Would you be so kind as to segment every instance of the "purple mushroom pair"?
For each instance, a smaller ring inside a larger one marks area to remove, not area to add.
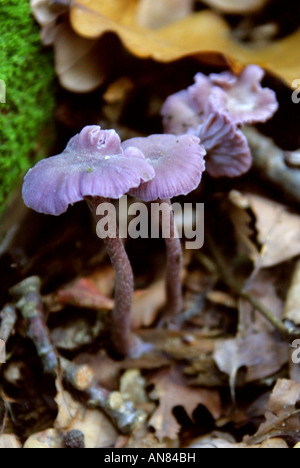
[[[248,171],[252,162],[250,150],[246,139],[241,130],[241,126],[246,123],[264,122],[274,114],[278,108],[275,93],[260,84],[265,72],[253,64],[238,77],[229,72],[207,76],[200,74],[196,76],[194,85],[168,98],[162,110],[166,134],[128,140],[122,144],[115,130],[103,130],[96,126],[85,127],[79,134],[72,138],[62,154],[39,162],[24,178],[23,197],[26,205],[38,212],[57,216],[65,212],[70,205],[85,199],[97,221],[100,217],[97,210],[99,205],[128,193],[146,202],[155,201],[168,204],[170,216],[170,235],[165,238],[168,256],[166,282],[169,312],[176,315],[182,311],[182,288],[181,284],[182,254],[181,245],[177,235],[170,199],[176,196],[186,195],[198,187],[205,169],[204,157],[207,151],[206,166],[209,174],[215,177],[225,176],[230,177],[238,176]],[[118,234],[114,236],[103,236],[109,256],[116,272],[115,307],[112,316],[112,341],[117,352],[122,355],[138,354],[139,344],[130,329],[130,315],[134,286],[132,269],[122,241]],[[110,219],[112,231],[117,233],[116,219]]]
[[[247,140],[241,130],[241,125],[264,122],[271,118],[278,108],[275,92],[267,88],[262,88],[261,83],[264,76],[264,71],[256,65],[249,65],[238,77],[230,72],[212,74],[208,77],[200,73],[196,75],[194,85],[171,96],[167,99],[162,109],[164,128],[166,133],[178,135],[187,133],[198,136],[207,152],[206,163],[206,168],[209,174],[214,177],[235,177],[246,173],[251,167],[252,159]]]
[[[170,207],[171,197],[187,194],[198,187],[205,167],[204,160],[205,151],[200,144],[200,139],[192,135],[175,136],[171,135],[154,135],[147,138],[136,138],[122,143],[115,130],[102,130],[97,126],[90,126],[83,129],[81,133],[72,138],[62,154],[41,161],[25,176],[23,188],[23,198],[26,205],[40,213],[57,216],[65,212],[69,206],[82,200],[86,201],[97,221],[99,219],[97,208],[101,204],[120,197],[128,193],[145,201],[166,201]],[[117,352],[121,355],[136,355],[142,347],[131,333],[130,326],[130,315],[134,286],[132,269],[122,241],[118,235],[113,237],[103,235],[107,251],[116,272],[115,306],[112,316],[112,341]],[[181,280],[182,260],[181,245],[176,232],[173,210],[170,208],[170,236],[166,241],[168,258],[166,280],[169,310],[174,314],[180,313],[182,309],[182,293]],[[112,231],[117,232],[116,219],[110,219]]]

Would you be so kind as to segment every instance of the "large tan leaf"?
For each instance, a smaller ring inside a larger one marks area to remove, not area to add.
[[[290,85],[300,76],[300,29],[290,36],[263,46],[252,46],[239,43],[232,38],[229,27],[221,17],[210,11],[203,11],[189,15],[185,18],[156,30],[146,28],[139,25],[137,9],[139,5],[139,0],[76,0],[71,9],[71,22],[73,27],[78,34],[86,38],[95,39],[109,31],[114,32],[119,35],[126,47],[135,55],[142,58],[150,57],[163,62],[169,62],[193,54],[200,54],[200,58],[209,63],[219,63],[230,64],[237,72],[243,64],[257,63],[283,79]]]

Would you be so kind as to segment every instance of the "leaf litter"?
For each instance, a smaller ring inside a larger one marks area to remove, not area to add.
[[[0,448],[92,448],[105,447],[128,448],[142,447],[153,448],[290,448],[299,443],[299,422],[300,380],[299,365],[292,362],[294,338],[299,338],[299,287],[300,226],[298,185],[297,148],[287,141],[286,151],[276,145],[276,125],[271,122],[269,127],[244,129],[253,152],[255,169],[243,179],[221,184],[206,177],[198,191],[191,195],[189,201],[205,202],[207,213],[205,223],[207,238],[202,250],[186,254],[183,278],[185,311],[166,326],[161,319],[165,302],[165,291],[162,273],[164,267],[162,246],[146,240],[125,241],[137,276],[131,323],[137,335],[150,345],[150,351],[136,358],[117,359],[110,345],[110,315],[114,305],[115,276],[93,233],[84,207],[74,208],[76,216],[68,213],[59,227],[65,229],[64,242],[54,242],[48,231],[48,221],[39,217],[34,220],[39,235],[35,252],[19,233],[13,238],[0,261],[9,278],[7,289],[29,278],[43,287],[35,289],[35,305],[30,314],[24,305],[25,292],[5,296],[0,317],[0,339],[5,343],[7,364],[1,365]],[[115,126],[125,139],[161,131],[159,112],[165,98],[188,84],[197,71],[214,72],[229,68],[237,73],[248,63],[261,64],[268,72],[267,78],[278,92],[283,88],[290,94],[292,81],[299,77],[299,28],[275,40],[266,33],[263,47],[256,42],[246,44],[239,38],[248,28],[240,22],[239,27],[224,18],[223,13],[242,15],[248,22],[265,12],[265,2],[252,0],[237,6],[235,2],[206,0],[199,9],[191,0],[180,2],[180,8],[170,12],[170,0],[159,2],[119,0],[98,2],[93,0],[63,1],[31,0],[33,12],[42,29],[43,43],[54,46],[56,71],[61,86],[70,92],[58,97],[59,144],[63,145],[66,131],[74,133],[91,120],[108,128]],[[68,241],[76,236],[76,258]],[[17,274],[9,269],[13,258]]]

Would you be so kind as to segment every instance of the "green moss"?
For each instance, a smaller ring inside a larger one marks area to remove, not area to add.
[[[6,103],[0,103],[0,211],[2,211],[6,201],[22,175],[32,164],[34,159],[44,156],[41,144],[43,140],[40,136],[43,129],[52,123],[54,104],[54,70],[51,52],[44,49],[40,41],[39,28],[31,14],[29,0],[0,0],[0,80],[4,80],[6,87]]]

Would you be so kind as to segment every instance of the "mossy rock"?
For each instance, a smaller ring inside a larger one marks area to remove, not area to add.
[[[46,153],[46,148],[51,138],[51,133],[48,129],[52,128],[54,108],[54,70],[52,53],[41,45],[39,26],[35,22],[30,9],[29,0],[0,0],[0,80],[5,81],[6,93],[6,103],[0,103],[0,215],[4,208],[6,202],[23,175],[38,158],[45,157]]]

